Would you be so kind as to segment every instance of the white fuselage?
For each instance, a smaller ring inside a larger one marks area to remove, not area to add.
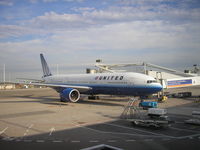
[[[96,95],[96,94],[127,95],[138,96],[143,95],[147,95],[155,93],[161,90],[162,88],[161,84],[156,82],[156,80],[152,77],[143,74],[137,73],[98,73],[94,74],[87,74],[57,75],[45,77],[43,78],[45,82],[45,83],[52,84],[62,84],[78,86],[84,86],[91,87],[91,90],[86,91],[82,90],[83,91],[80,90],[81,93],[86,94]],[[59,90],[64,90],[61,88],[56,90],[59,92]]]

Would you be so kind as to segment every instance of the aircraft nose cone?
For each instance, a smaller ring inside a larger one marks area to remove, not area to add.
[[[163,88],[164,87],[160,84],[158,84],[156,89],[157,89],[158,92],[162,90]]]
[[[153,90],[154,93],[160,92],[163,88],[163,86],[159,83],[156,83],[152,86]]]

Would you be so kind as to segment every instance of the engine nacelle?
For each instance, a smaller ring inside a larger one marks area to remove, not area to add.
[[[80,92],[78,90],[71,88],[66,88],[68,89],[64,89],[60,94],[62,100],[63,98],[67,101],[70,101],[75,103],[76,102],[80,99]]]

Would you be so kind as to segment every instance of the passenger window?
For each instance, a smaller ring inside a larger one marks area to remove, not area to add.
[[[120,79],[121,81],[123,78],[123,76],[121,76]]]
[[[147,80],[147,83],[151,83],[151,80]]]
[[[147,83],[156,83],[158,81],[154,80],[147,80]]]

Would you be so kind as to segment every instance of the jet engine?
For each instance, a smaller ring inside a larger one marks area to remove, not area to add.
[[[64,89],[60,94],[61,101],[66,101],[64,102],[69,101],[74,103],[77,102],[80,98],[80,92],[78,90],[71,88],[66,88],[68,89]]]

